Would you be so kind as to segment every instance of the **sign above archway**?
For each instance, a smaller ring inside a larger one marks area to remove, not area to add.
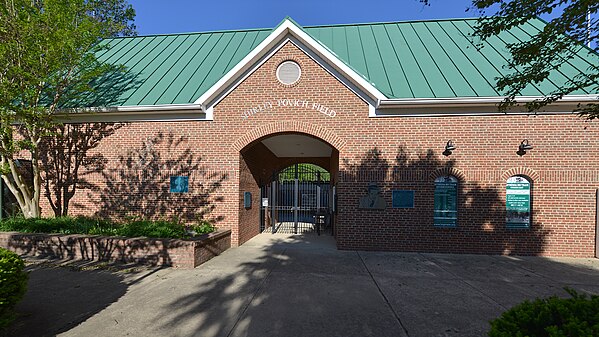
[[[272,99],[274,100],[265,101],[257,105],[251,107],[243,111],[241,115],[244,119],[246,119],[258,113],[265,112],[271,112],[274,108],[291,109],[308,109],[316,111],[330,117],[334,117],[338,114],[335,110],[321,103],[307,100],[295,99]]]

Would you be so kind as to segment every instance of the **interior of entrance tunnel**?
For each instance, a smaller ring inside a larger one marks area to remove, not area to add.
[[[311,233],[325,235],[335,235],[336,184],[338,180],[339,164],[339,151],[322,139],[304,133],[276,133],[259,139],[249,144],[240,151],[239,204],[239,241],[240,245],[262,232],[294,234]]]

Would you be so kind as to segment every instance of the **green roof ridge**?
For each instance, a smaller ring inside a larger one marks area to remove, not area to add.
[[[390,21],[372,22],[347,23],[333,24],[315,25],[303,26],[289,16],[287,16],[275,26],[271,28],[266,27],[258,28],[232,29],[213,30],[188,32],[171,33],[149,34],[130,36],[121,36],[105,39],[106,40],[149,37],[168,36],[194,35],[201,34],[241,32],[262,31],[270,31],[274,30],[284,22],[288,20],[292,22],[300,28],[321,28],[332,27],[353,26],[376,25],[390,24],[411,23],[421,22],[454,21],[475,20],[479,17],[465,18],[433,19],[411,20]]]
[[[389,21],[371,22],[345,23],[336,24],[314,25],[306,26],[303,28],[323,28],[332,27],[355,26],[382,25],[389,24],[403,24],[425,22],[434,22],[455,21],[477,20],[481,17],[471,17],[469,18],[457,18],[435,19],[431,19],[409,20]]]
[[[247,29],[233,29],[215,30],[209,31],[191,32],[171,33],[157,34],[153,34],[130,36],[121,36],[110,38],[105,39],[102,41],[107,41],[120,39],[135,38],[151,37],[170,36],[196,35],[206,34],[225,33],[238,33],[260,31],[272,31],[272,28],[249,28]]]

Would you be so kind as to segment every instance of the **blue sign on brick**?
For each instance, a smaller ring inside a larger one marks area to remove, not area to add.
[[[392,208],[414,208],[414,190],[392,190]]]
[[[188,191],[188,187],[189,177],[185,176],[171,176],[170,179],[170,192],[173,193],[187,193]]]

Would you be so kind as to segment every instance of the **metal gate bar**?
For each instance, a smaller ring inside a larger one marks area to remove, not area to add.
[[[330,227],[332,211],[332,189],[330,183],[330,174],[318,166],[310,164],[296,164],[274,174],[271,183],[262,188],[262,198],[268,198],[268,203],[262,206],[262,217],[261,230],[266,231],[267,223],[271,226],[270,233],[301,233],[314,232],[322,227],[317,227],[317,221],[325,227]],[[266,219],[270,213],[270,219]]]

